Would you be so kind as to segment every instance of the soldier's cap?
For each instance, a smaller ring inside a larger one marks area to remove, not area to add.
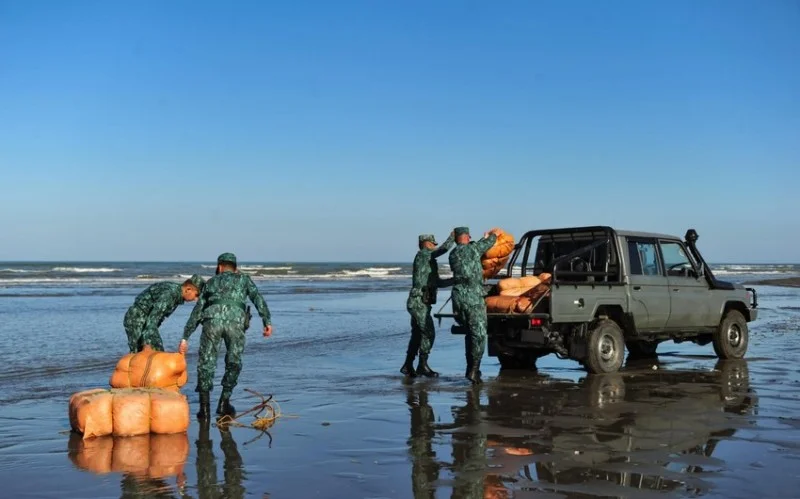
[[[434,244],[437,244],[435,238],[435,236],[431,234],[422,234],[420,235],[419,236],[419,243],[430,242]]]
[[[200,292],[202,292],[205,282],[203,278],[197,274],[193,274],[189,279],[190,283],[195,286],[198,290]]]
[[[456,227],[454,230],[454,233],[456,237],[462,235],[469,235],[469,228],[464,226],[460,227]]]
[[[217,263],[231,263],[235,265],[237,264],[237,260],[235,255],[233,253],[227,252],[226,253],[222,253],[217,259]]]

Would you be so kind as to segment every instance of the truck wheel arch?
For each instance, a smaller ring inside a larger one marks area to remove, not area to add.
[[[725,317],[730,310],[735,310],[739,312],[744,316],[746,321],[750,322],[752,319],[749,309],[746,304],[740,301],[734,300],[729,300],[731,301],[726,301],[723,305],[719,317],[721,322]]]

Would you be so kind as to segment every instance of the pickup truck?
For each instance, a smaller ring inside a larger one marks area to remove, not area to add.
[[[607,226],[536,230],[525,233],[516,244],[504,274],[484,282],[487,296],[499,294],[497,279],[550,273],[550,288],[526,313],[488,313],[488,356],[498,358],[502,369],[535,369],[537,358],[553,353],[560,358],[577,360],[591,374],[616,372],[622,367],[626,347],[630,356],[654,356],[659,342],[671,340],[677,343],[688,341],[701,345],[711,343],[719,359],[742,359],[748,348],[748,323],[757,319],[757,290],[717,279],[697,248],[698,233],[689,228],[683,240],[672,235],[616,230]],[[451,331],[455,334],[464,334],[464,327],[455,324]],[[454,315],[440,312],[433,316],[440,319]]]

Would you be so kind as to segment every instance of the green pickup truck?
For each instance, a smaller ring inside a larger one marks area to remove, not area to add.
[[[623,364],[626,347],[630,356],[653,356],[660,342],[671,340],[677,343],[689,341],[702,345],[712,344],[719,359],[742,359],[748,347],[748,323],[757,319],[757,290],[717,280],[695,245],[699,236],[693,228],[687,231],[684,240],[671,235],[616,230],[606,226],[532,230],[521,237],[510,258],[505,273],[485,284],[487,296],[498,294],[498,278],[538,275],[544,272],[551,274],[550,291],[538,299],[531,311],[523,314],[488,313],[488,355],[498,359],[503,369],[535,369],[537,359],[550,353],[580,362],[590,374],[617,372]],[[463,328],[457,325],[452,328],[453,334],[463,334]],[[439,319],[454,315],[437,313]]]

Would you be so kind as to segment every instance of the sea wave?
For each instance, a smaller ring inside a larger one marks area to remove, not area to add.
[[[85,267],[56,267],[51,270],[54,272],[65,272],[88,273],[99,273],[116,272],[120,272],[122,269],[114,268],[107,268],[103,267],[99,268]]]

